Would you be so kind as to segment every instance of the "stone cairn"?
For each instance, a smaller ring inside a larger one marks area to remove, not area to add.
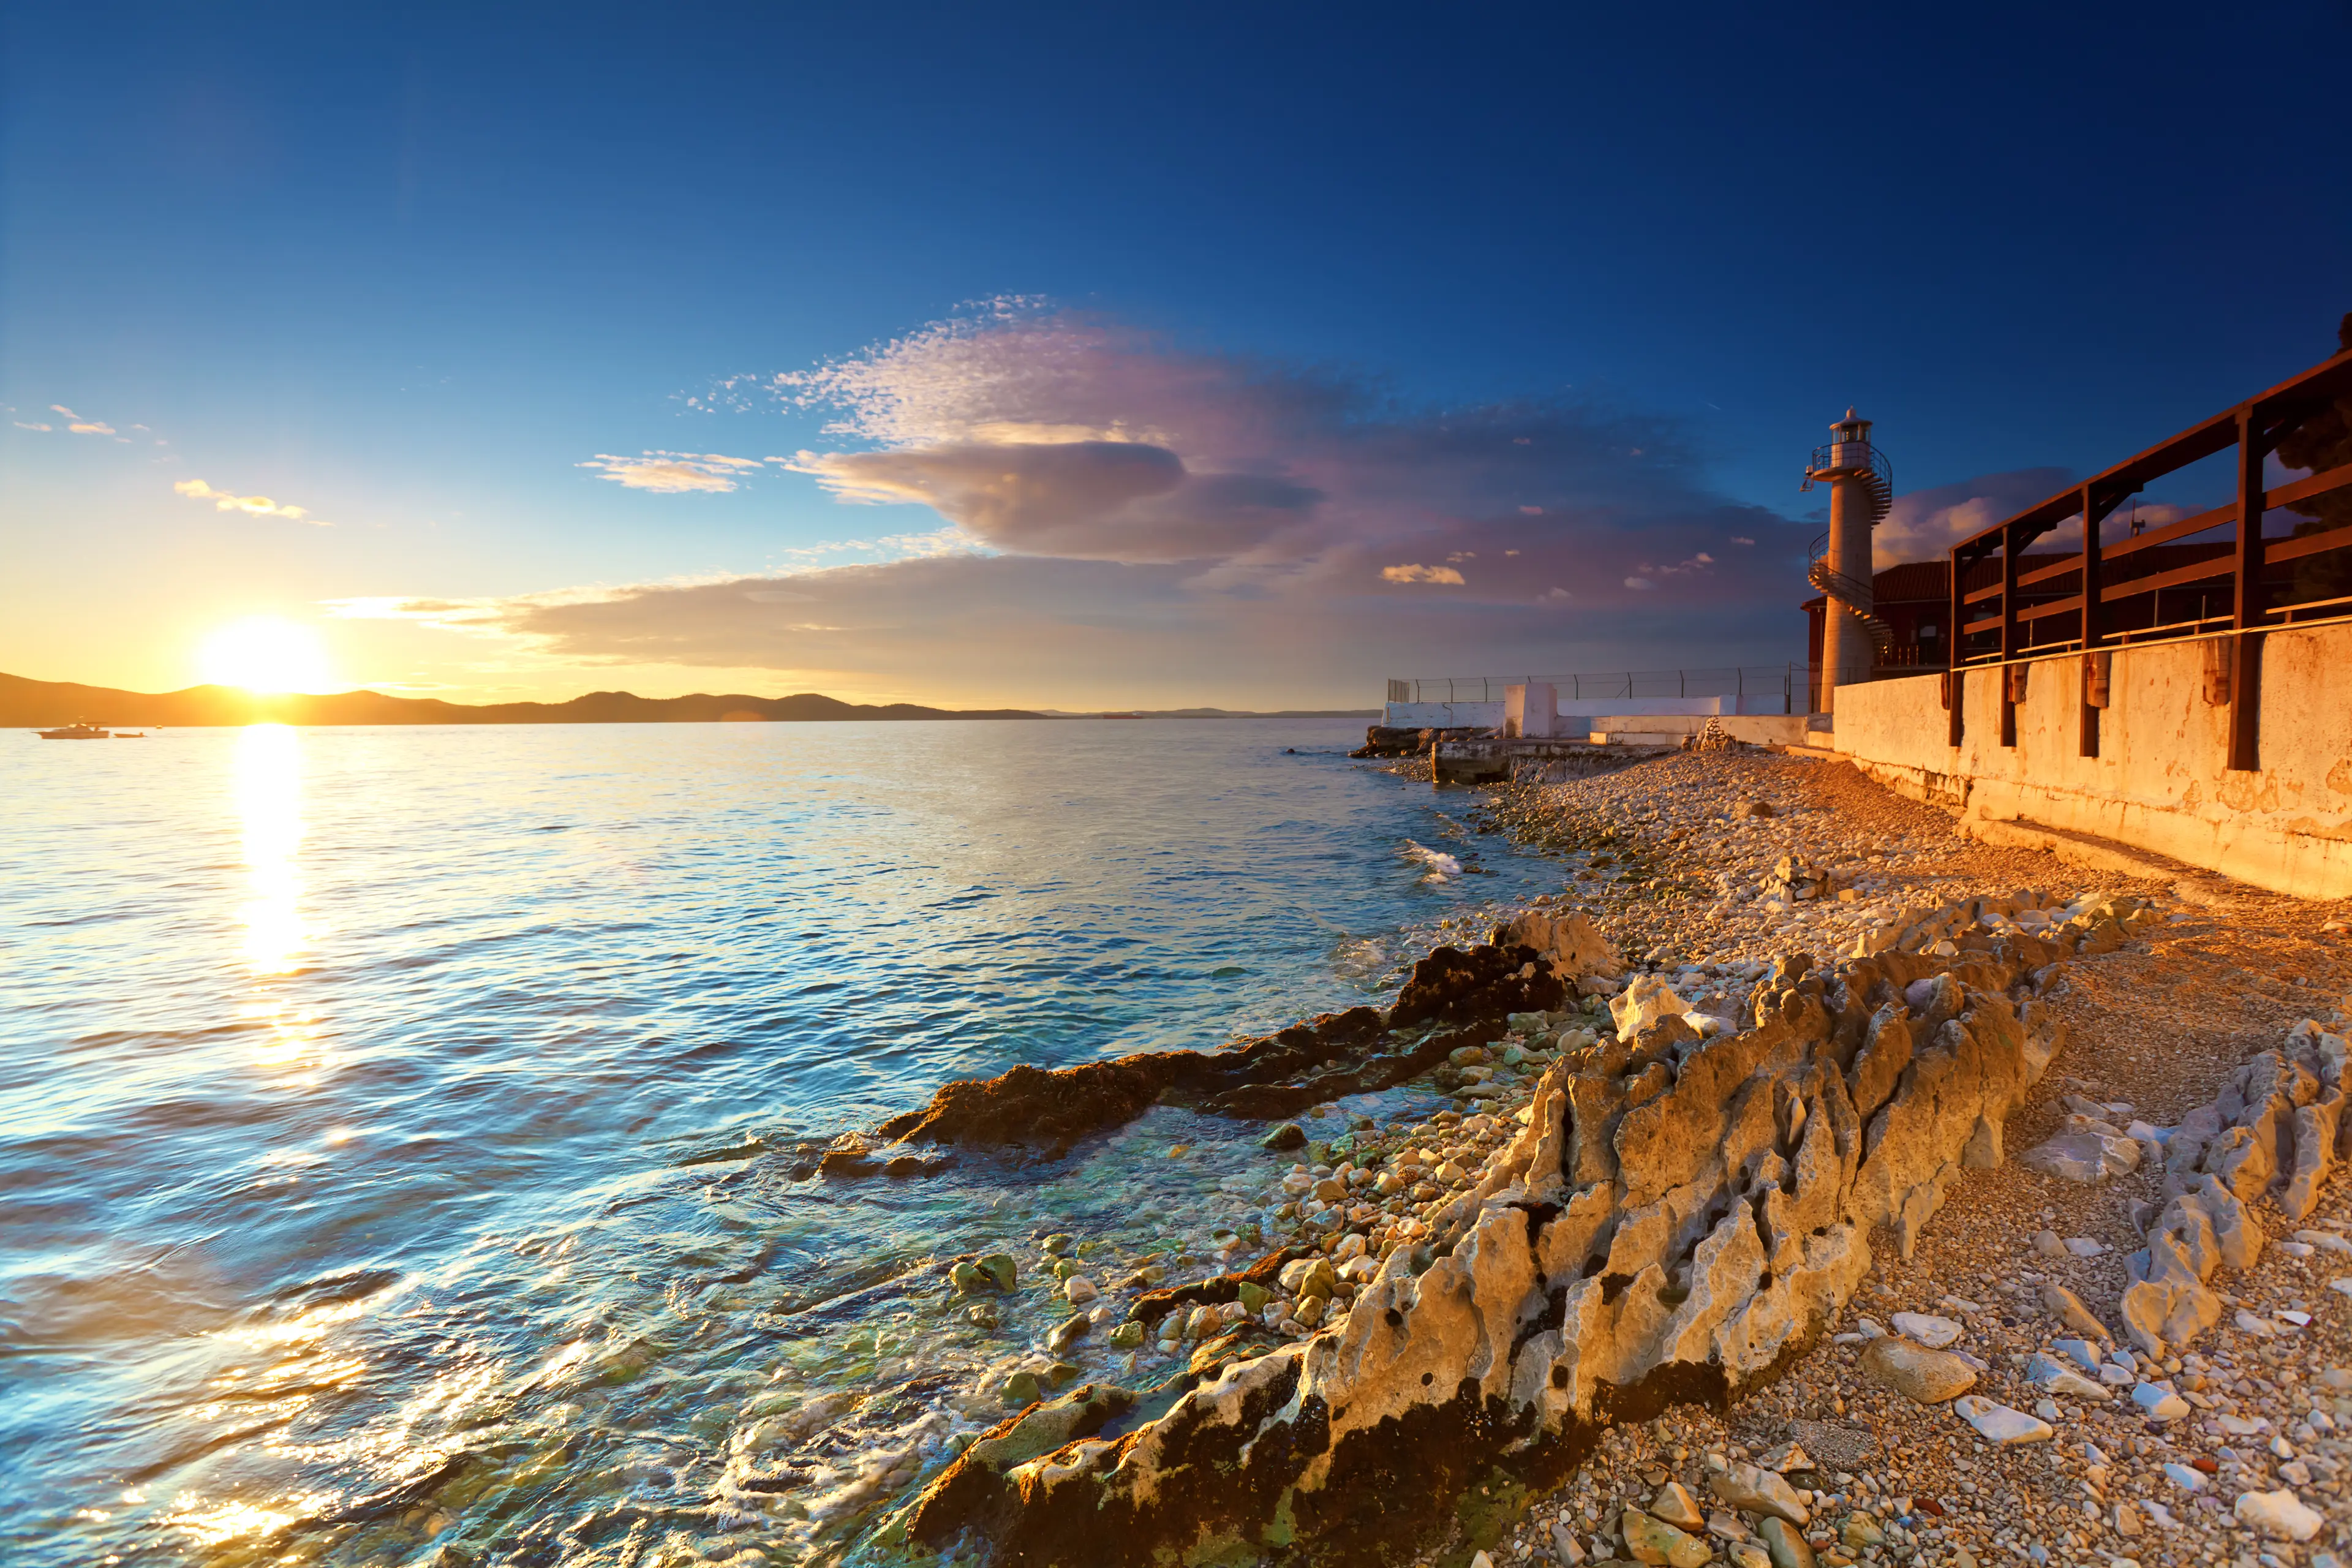
[[[983,1436],[883,1526],[877,1544],[957,1552],[959,1561],[1108,1565],[1244,1557],[1271,1551],[1296,1563],[1396,1562],[1444,1537],[1456,1510],[1567,1477],[1606,1426],[1694,1400],[1718,1405],[1769,1381],[1810,1347],[1866,1276],[1880,1230],[1906,1256],[1963,1167],[2000,1164],[2002,1124],[2058,1050],[2063,1032],[2042,1000],[2069,954],[2104,934],[2085,919],[2029,934],[2010,924],[2017,901],[1983,899],[1874,932],[1832,971],[1792,954],[1755,992],[1748,1028],[1711,1038],[1654,993],[1619,997],[1616,1035],[1561,1058],[1538,1083],[1524,1132],[1412,1241],[1349,1266],[1370,1276],[1340,1325],[1266,1352],[1238,1334],[1202,1345],[1186,1371],[1151,1392],[1089,1383],[1021,1412]],[[1715,1486],[1728,1500],[1766,1484],[1744,1464]]]
[[[1716,718],[1711,717],[1689,742],[1691,750],[1705,752],[1739,751],[1741,743],[1726,731]]]

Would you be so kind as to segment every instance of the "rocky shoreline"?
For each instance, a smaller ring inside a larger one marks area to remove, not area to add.
[[[2326,1396],[2291,1415],[2314,1448],[2278,1505],[2167,1510],[2159,1500],[2022,1542],[2016,1524],[1972,1534],[1965,1501],[1891,1510],[1894,1466],[1858,1472],[1832,1455],[1902,1452],[1878,1435],[1925,1418],[1994,1461],[2046,1453],[2122,1490],[2140,1443],[2077,1455],[2043,1402],[2136,1369],[2139,1420],[2176,1422],[2200,1376],[2173,1343],[2062,1367],[2060,1340],[2106,1348],[2204,1314],[2228,1247],[2204,1245],[2213,1158],[2179,1159],[2169,1202],[2138,1201],[2141,1310],[2067,1291],[2050,1265],[1996,1297],[2043,1347],[1999,1362],[1906,1334],[1906,1321],[1979,1324],[1985,1308],[1946,1291],[1922,1298],[1892,1331],[1859,1315],[1937,1249],[1932,1217],[1957,1186],[2032,1175],[2003,1146],[2062,1039],[2076,973],[2188,918],[2141,897],[1980,894],[1931,910],[1918,897],[2042,858],[1967,848],[1970,876],[1949,877],[1950,819],[1842,780],[1848,801],[1824,804],[1814,785],[1837,770],[1758,758],[1685,755],[1605,778],[1488,795],[1466,827],[1542,838],[1574,866],[1565,905],[1533,910],[1484,944],[1432,954],[1387,1017],[1338,1015],[1226,1053],[1128,1059],[1105,1084],[1040,1073],[953,1087],[883,1133],[908,1151],[1012,1142],[1048,1152],[1163,1097],[1224,1115],[1297,1115],[1303,1085],[1434,1077],[1458,1106],[1423,1121],[1310,1138],[1311,1115],[1269,1136],[1301,1146],[1254,1266],[1167,1287],[1141,1273],[1108,1291],[1073,1267],[1060,1342],[1128,1351],[1129,1375],[1052,1388],[979,1436],[890,1516],[875,1545],[974,1562],[1602,1561],[1781,1563],[2053,1561],[2200,1561],[2223,1545],[2290,1562],[2307,1511],[2323,1543],[2344,1525]],[[2295,1179],[2295,1119],[2335,1088],[2317,1022],[2294,1047],[2187,1131],[2206,1146],[2272,1141],[2272,1169],[2239,1153],[2244,1185]],[[1817,1453],[1769,1453],[1740,1428],[1820,1380],[1909,1407],[1856,1423],[1841,1392],[1780,1419],[1811,1429]],[[2168,1132],[2081,1097],[2060,1142]],[[2305,1230],[2336,1237],[2325,1163],[2305,1158]],[[2342,1295],[2270,1337],[2313,1347],[2342,1330]],[[1739,847],[1702,858],[1676,827],[1696,820]],[[1900,822],[1825,824],[1858,800]],[[1796,1496],[1802,1521],[1735,1500]],[[1626,1456],[1640,1490],[1599,1489]],[[1130,1374],[1172,1353],[1179,1370],[1156,1384]]]
[[[1604,775],[1450,796],[1440,824],[1464,863],[1478,837],[1505,834],[1559,859],[1563,887],[1500,925],[1464,929],[1417,963],[1390,1009],[1354,1008],[1215,1052],[1171,1052],[952,1085],[872,1134],[768,1156],[711,1184],[714,1197],[848,1181],[951,1198],[964,1179],[1040,1183],[1030,1239],[893,1277],[813,1313],[870,1299],[901,1326],[851,1335],[851,1382],[782,1377],[746,1410],[716,1515],[800,1560],[1041,1563],[1741,1563],[1741,1568],[2225,1562],[2328,1568],[2347,1513],[2336,1421],[2352,1421],[2352,1221],[2334,1171],[2346,983],[2326,910],[2259,894],[2221,911],[2156,884],[2093,888],[2043,856],[1962,839],[1947,814],[1889,795],[1843,766],[1723,749],[1656,757]]]

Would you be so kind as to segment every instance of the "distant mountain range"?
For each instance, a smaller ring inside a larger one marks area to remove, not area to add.
[[[147,694],[67,682],[45,682],[0,673],[0,726],[49,727],[84,720],[104,725],[231,726],[270,721],[303,725],[479,724],[612,722],[786,721],[858,720],[1034,720],[1046,715],[1018,710],[953,710],[901,703],[877,706],[853,704],[814,693],[775,698],[698,694],[668,699],[644,698],[622,691],[593,692],[560,703],[525,702],[476,705],[390,696],[369,689],[326,695],[288,694],[257,695],[237,688],[205,684],[167,693]]]
[[[301,725],[460,724],[1061,719],[1097,718],[1101,714],[1010,710],[957,710],[908,704],[860,705],[810,692],[780,698],[699,694],[667,699],[644,698],[624,691],[593,692],[560,703],[529,702],[469,705],[426,698],[400,698],[368,689],[327,695],[289,694],[257,695],[238,688],[205,684],[167,693],[147,694],[68,682],[45,682],[0,673],[0,727],[52,727],[85,720],[100,725],[193,727],[277,722]],[[1114,715],[1138,718],[1367,717],[1377,710],[1251,713],[1209,707]]]

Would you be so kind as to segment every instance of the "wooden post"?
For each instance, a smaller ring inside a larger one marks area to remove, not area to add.
[[[1949,550],[1948,617],[1945,637],[1948,658],[1948,745],[1958,749],[1964,737],[1962,656],[1964,640],[1962,629],[1965,608],[1963,589],[1964,562],[1958,546]]]
[[[2085,679],[2080,706],[2078,755],[2095,758],[2099,753],[2099,704],[2093,704],[2089,689],[2094,657],[2103,642],[2104,618],[2101,599],[2103,578],[2100,530],[2105,516],[2117,503],[2111,500],[2102,506],[2087,484],[2081,489],[2084,529],[2080,582],[2081,605],[2080,624]]]
[[[2265,496],[2263,482],[2264,434],[2262,408],[2250,403],[2238,416],[2237,534],[2234,563],[2230,730],[2228,768],[2232,771],[2256,771],[2259,767],[2260,661],[2266,602],[2263,579],[2264,555],[2263,535]]]
[[[2006,525],[2001,531],[2000,648],[2002,675],[2000,690],[2000,742],[2005,749],[2016,746],[2015,704],[2009,675],[2010,662],[2018,653],[2019,623],[2016,613],[2018,563],[2016,547],[2017,529]]]

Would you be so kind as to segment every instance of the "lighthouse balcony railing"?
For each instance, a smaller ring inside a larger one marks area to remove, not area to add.
[[[1867,471],[1877,474],[1885,482],[1891,493],[1894,483],[1894,468],[1885,453],[1868,442],[1826,443],[1814,448],[1807,466],[1807,476],[1802,489],[1811,489],[1817,475],[1834,472]]]

